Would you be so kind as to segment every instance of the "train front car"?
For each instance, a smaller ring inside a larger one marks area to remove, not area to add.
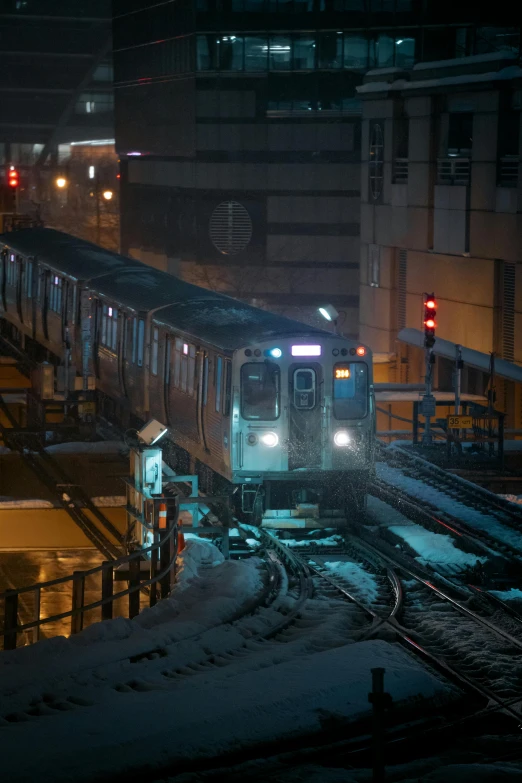
[[[302,503],[317,505],[319,512],[341,510],[347,520],[364,514],[368,481],[372,473],[375,430],[375,408],[373,396],[372,357],[367,347],[334,335],[316,336],[307,342],[302,336],[261,343],[236,351],[233,362],[232,462],[234,483],[241,486],[242,509],[259,525],[265,509],[294,509]]]

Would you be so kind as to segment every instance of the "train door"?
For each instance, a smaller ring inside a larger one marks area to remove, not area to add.
[[[322,369],[320,365],[314,363],[310,364],[291,365],[289,369],[289,423],[288,466],[290,471],[301,468],[321,468],[322,418],[320,399],[320,391],[322,383]]]

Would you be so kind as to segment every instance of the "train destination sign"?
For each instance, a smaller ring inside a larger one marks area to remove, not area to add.
[[[448,428],[453,429],[465,429],[472,428],[473,424],[472,416],[466,415],[447,415],[447,424]]]

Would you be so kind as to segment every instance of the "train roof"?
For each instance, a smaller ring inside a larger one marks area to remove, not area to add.
[[[118,269],[142,266],[141,262],[107,250],[89,242],[50,228],[28,228],[0,235],[0,242],[25,256],[36,257],[41,261],[77,280],[84,281]]]
[[[155,321],[193,338],[225,350],[232,350],[257,342],[286,337],[333,337],[330,332],[257,308],[223,294],[199,287],[140,262],[103,249],[85,241],[51,229],[36,228],[0,235],[0,240],[21,254],[33,256],[57,270],[83,281],[91,279],[90,287],[111,301],[141,313],[161,308],[154,315]]]

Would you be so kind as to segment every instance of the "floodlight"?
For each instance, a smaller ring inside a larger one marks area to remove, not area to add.
[[[152,419],[138,431],[138,438],[147,446],[154,446],[168,431],[169,428],[154,419]]]
[[[338,311],[331,305],[328,304],[317,309],[319,312],[326,320],[335,322],[338,319],[339,315]]]

